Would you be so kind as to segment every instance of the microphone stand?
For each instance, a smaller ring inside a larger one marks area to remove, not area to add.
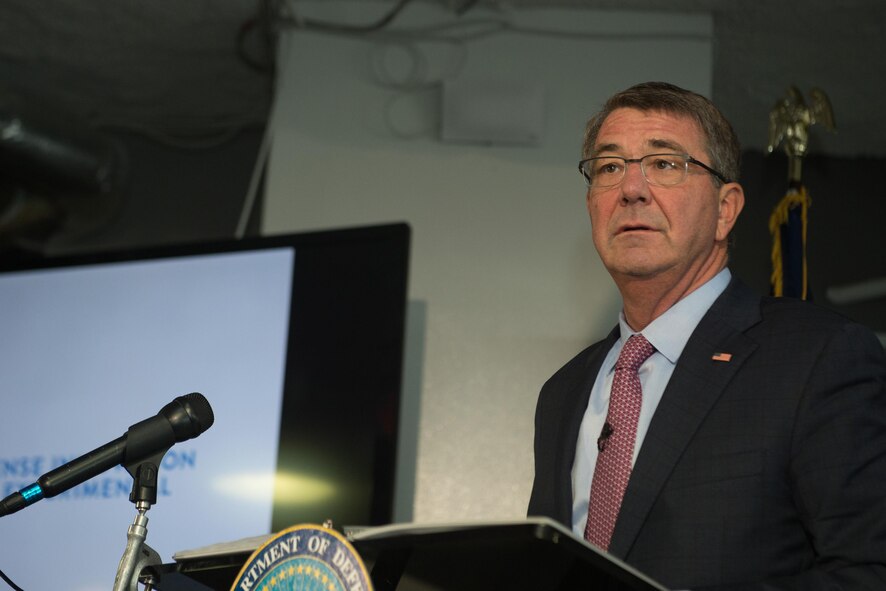
[[[123,464],[134,480],[130,499],[135,505],[137,514],[133,523],[129,526],[127,534],[127,546],[119,563],[114,585],[113,591],[138,591],[138,584],[140,580],[145,584],[145,591],[151,591],[155,582],[154,576],[150,572],[142,576],[143,570],[148,567],[160,565],[162,561],[158,553],[145,543],[148,519],[146,514],[152,504],[156,504],[158,469],[167,449],[154,455],[147,459]]]

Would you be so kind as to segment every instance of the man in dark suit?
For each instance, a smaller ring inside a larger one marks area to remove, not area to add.
[[[588,184],[587,203],[596,250],[623,296],[619,325],[606,338],[583,351],[557,372],[542,388],[536,412],[535,475],[528,514],[549,516],[670,588],[751,590],[886,589],[886,363],[881,345],[869,330],[812,304],[788,299],[761,298],[732,276],[727,267],[729,234],[744,204],[744,193],[738,182],[740,149],[733,130],[721,113],[704,97],[665,83],[646,83],[614,95],[588,123],[580,168]]]

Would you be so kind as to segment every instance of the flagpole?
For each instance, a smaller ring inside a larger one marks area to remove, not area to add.
[[[777,101],[769,116],[769,142],[767,150],[771,154],[781,143],[788,157],[788,187],[785,195],[773,210],[768,224],[773,243],[771,254],[772,271],[770,279],[772,295],[809,299],[807,252],[808,219],[811,200],[802,181],[802,163],[808,149],[808,127],[819,122],[833,132],[835,127],[832,107],[826,94],[819,89],[811,89],[809,105],[795,86],[790,86],[785,97]]]

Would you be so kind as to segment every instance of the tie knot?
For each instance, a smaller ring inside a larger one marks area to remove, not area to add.
[[[637,371],[644,361],[654,353],[655,349],[642,334],[638,333],[630,337],[625,344],[618,358],[616,365],[616,369],[628,369],[632,371]]]

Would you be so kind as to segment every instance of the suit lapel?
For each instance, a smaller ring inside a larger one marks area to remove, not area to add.
[[[562,425],[564,433],[557,433],[557,440],[560,444],[556,458],[557,466],[556,473],[559,480],[557,505],[561,523],[572,525],[572,472],[580,428],[593,386],[605,357],[621,333],[617,325],[605,339],[589,350],[582,371],[576,374],[576,379],[568,388],[564,397],[562,410],[564,415]]]
[[[636,462],[625,494],[609,552],[620,558],[626,557],[663,486],[702,422],[734,376],[756,347],[756,343],[744,335],[744,331],[760,319],[759,298],[740,282],[734,279],[703,318],[687,342],[652,420]],[[711,359],[721,353],[731,354],[727,361]]]

